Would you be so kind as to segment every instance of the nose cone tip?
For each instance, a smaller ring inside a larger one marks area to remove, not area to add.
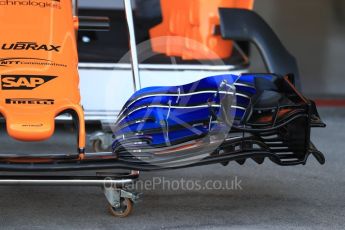
[[[35,123],[34,122],[29,124],[21,123],[12,123],[7,126],[7,129],[8,135],[14,139],[21,141],[43,141],[48,139],[53,135],[54,131],[54,122],[53,124],[47,123],[41,123],[43,122]]]

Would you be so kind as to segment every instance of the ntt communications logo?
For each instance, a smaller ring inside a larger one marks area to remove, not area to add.
[[[12,6],[31,7],[48,8],[52,8],[61,9],[60,2],[60,0],[41,1],[29,0],[0,0],[0,6]]]

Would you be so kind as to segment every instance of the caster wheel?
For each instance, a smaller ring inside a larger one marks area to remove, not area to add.
[[[102,141],[100,140],[94,140],[92,143],[92,149],[96,152],[104,152],[108,150],[104,148],[103,149]]]
[[[121,203],[120,207],[115,208],[110,205],[109,206],[109,210],[110,212],[113,216],[122,218],[126,217],[130,215],[133,209],[133,201],[128,198],[121,198]]]

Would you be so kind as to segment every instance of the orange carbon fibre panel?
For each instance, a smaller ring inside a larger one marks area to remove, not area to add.
[[[85,130],[83,110],[80,104],[78,65],[75,25],[72,13],[72,2],[67,0],[0,0],[0,26],[2,33],[0,40],[0,74],[1,78],[0,93],[0,113],[5,117],[8,134],[15,139],[23,141],[40,141],[50,138],[54,132],[55,117],[66,110],[73,111],[79,116],[79,148],[85,147]]]
[[[218,9],[221,7],[232,8],[238,8],[253,9],[254,0],[173,0],[161,0],[161,5],[163,18],[163,22],[150,30],[150,34],[153,51],[171,56],[179,56],[186,60],[196,59],[197,60],[209,60],[221,58],[227,58],[231,56],[232,50],[232,42],[223,40],[220,35],[214,35],[214,30],[216,26],[220,24]]]

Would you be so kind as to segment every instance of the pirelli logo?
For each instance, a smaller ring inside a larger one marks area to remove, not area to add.
[[[11,99],[5,99],[5,103],[7,104],[16,105],[53,105],[55,104],[55,100],[51,99],[36,99],[18,98],[13,98]]]

